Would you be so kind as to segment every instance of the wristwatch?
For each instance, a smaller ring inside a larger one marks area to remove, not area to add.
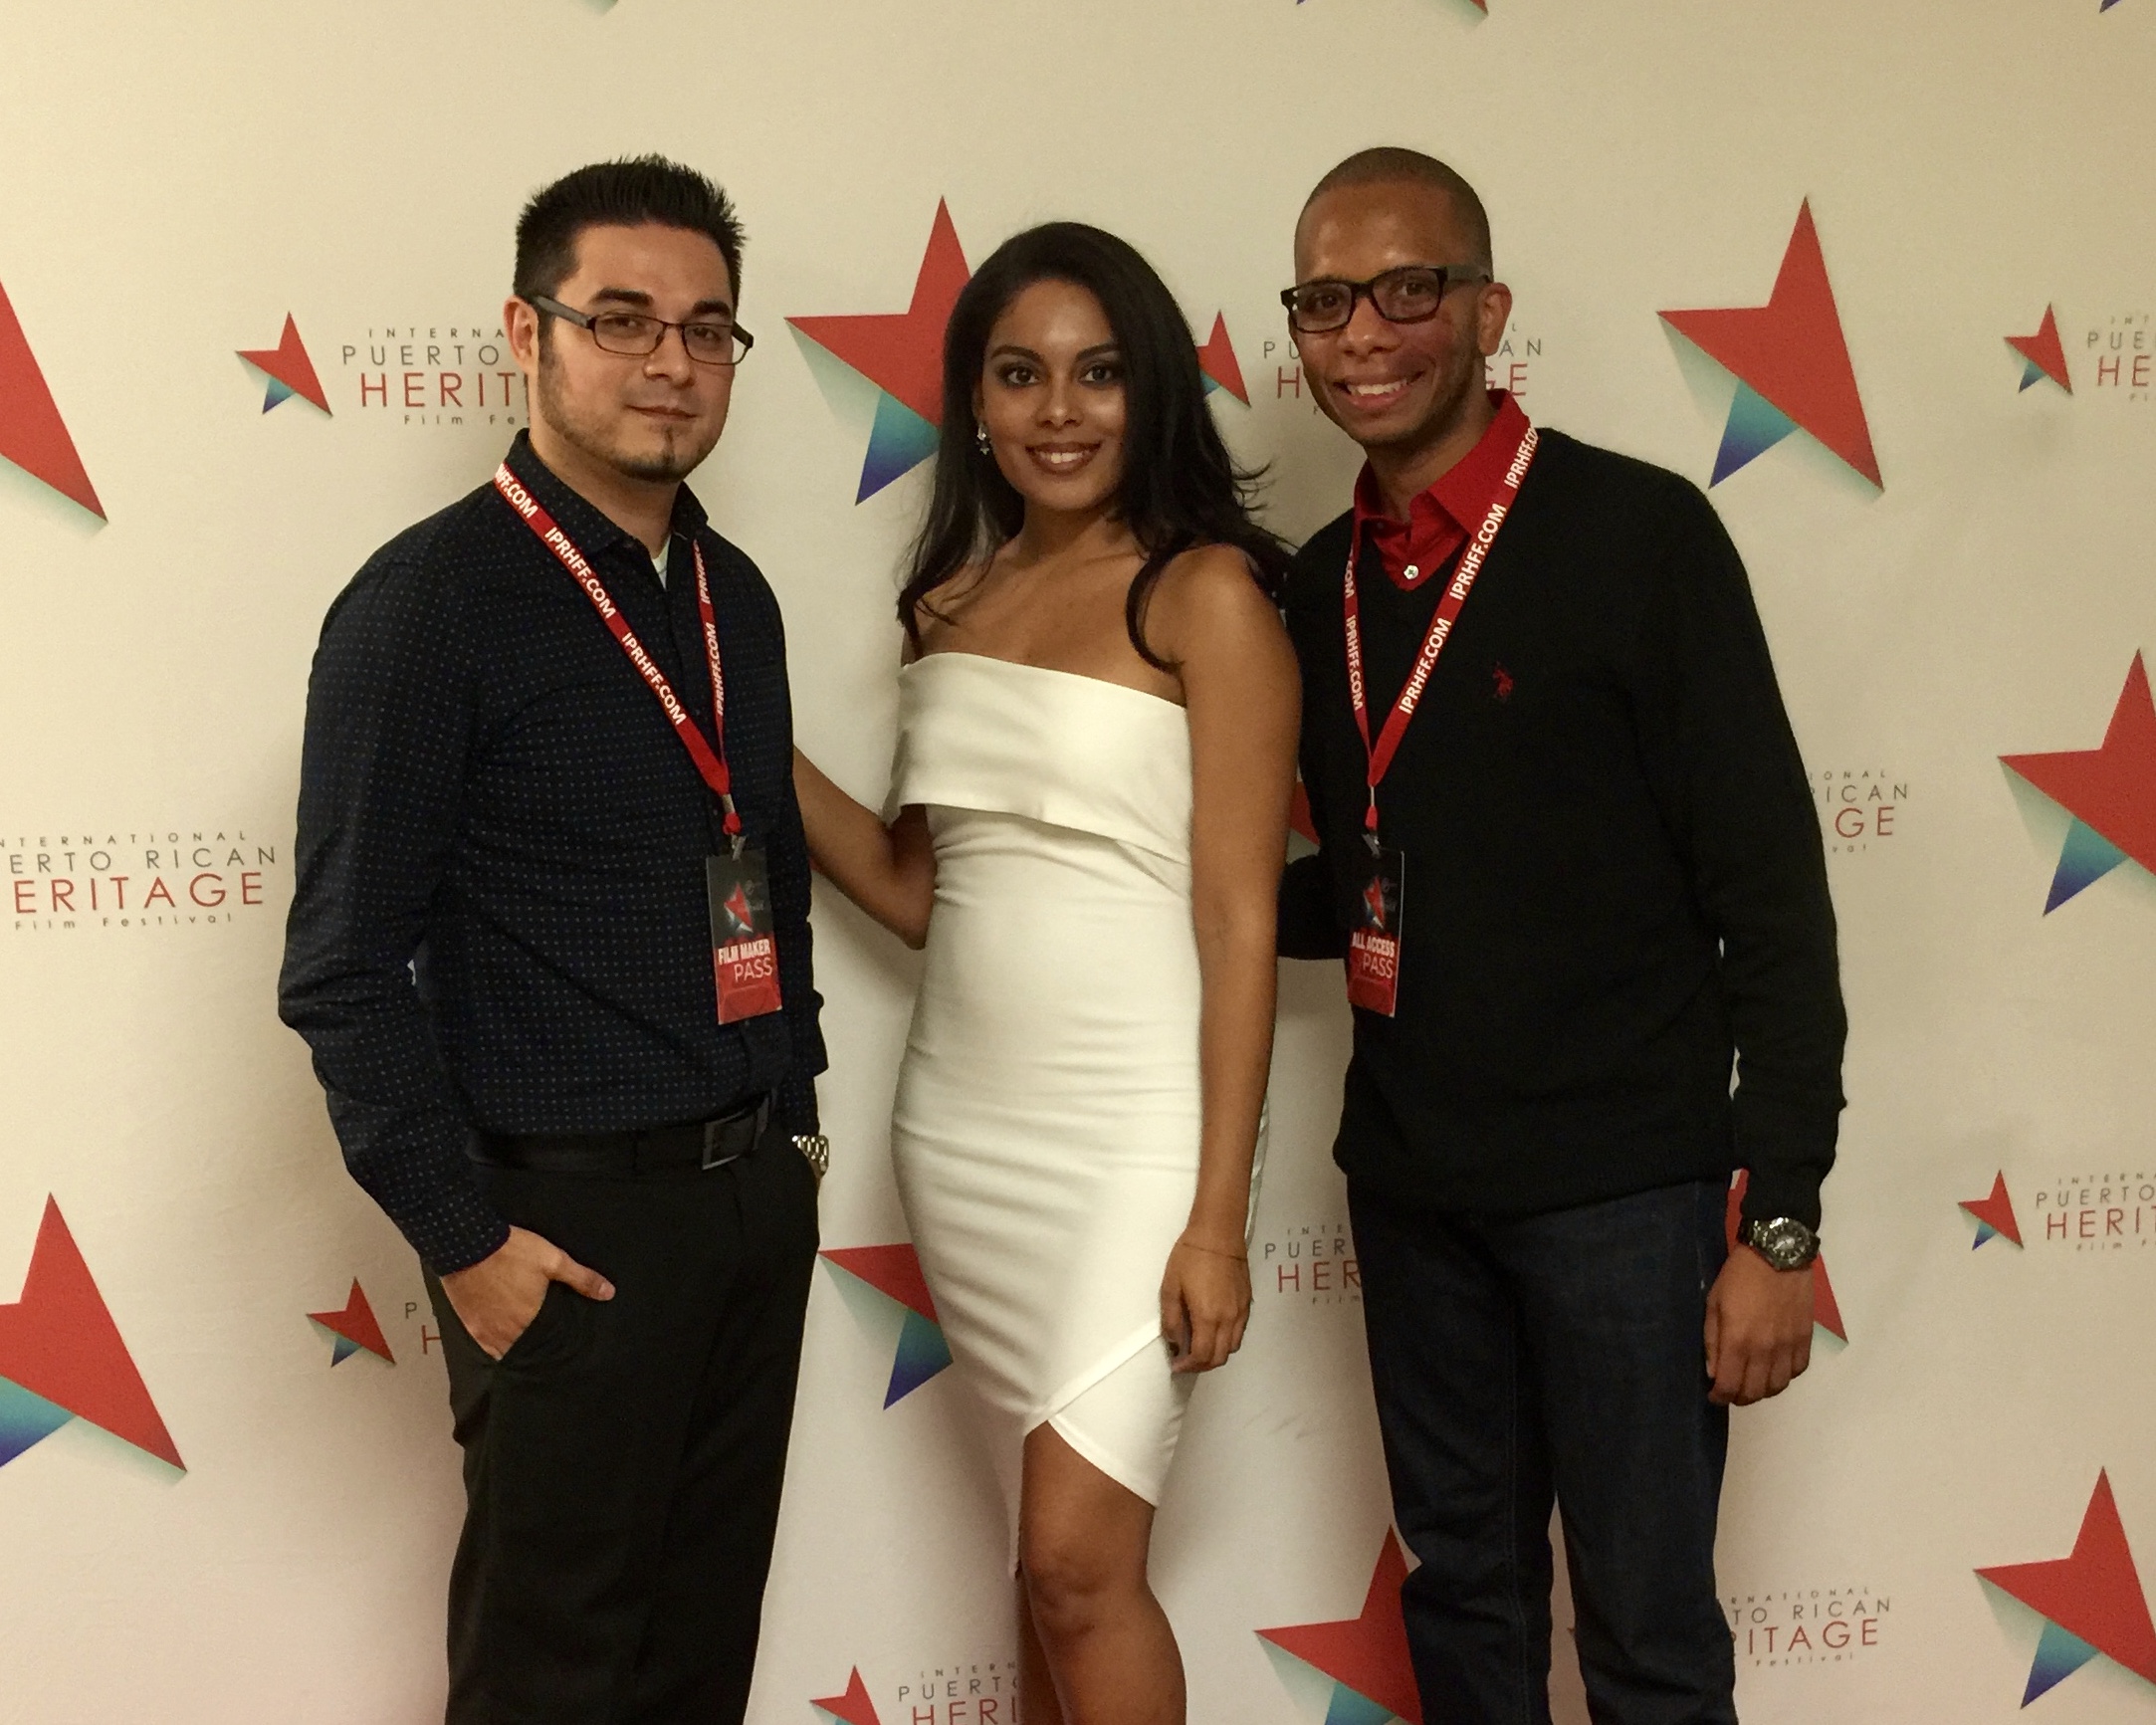
[[[828,1171],[830,1156],[830,1146],[828,1137],[819,1133],[811,1135],[794,1135],[791,1140],[792,1145],[807,1161],[820,1185]]]
[[[1757,1251],[1774,1269],[1791,1271],[1809,1267],[1819,1255],[1820,1241],[1818,1233],[1800,1220],[1785,1216],[1766,1220],[1754,1219],[1745,1224],[1740,1235],[1742,1242]]]

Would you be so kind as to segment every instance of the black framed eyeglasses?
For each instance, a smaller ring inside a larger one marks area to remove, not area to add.
[[[1389,270],[1363,282],[1321,278],[1284,290],[1280,297],[1294,331],[1309,333],[1342,329],[1352,321],[1357,303],[1367,295],[1382,318],[1397,324],[1423,322],[1435,316],[1451,286],[1492,281],[1491,273],[1475,265],[1437,266],[1407,265]]]
[[[623,356],[648,356],[657,350],[669,329],[680,330],[685,350],[692,361],[703,365],[732,367],[754,346],[754,336],[735,322],[709,319],[675,323],[638,313],[610,311],[586,315],[544,295],[533,295],[528,302],[537,309],[587,329],[600,350]]]

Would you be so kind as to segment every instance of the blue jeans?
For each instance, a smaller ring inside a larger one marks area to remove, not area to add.
[[[1401,1599],[1424,1719],[1451,1725],[1547,1725],[1553,1561],[1548,1532],[1553,1504],[1561,1505],[1585,1689],[1596,1725],[1735,1725],[1733,1640],[1716,1595],[1712,1556],[1727,1434],[1726,1410],[1709,1403],[1703,1345],[1705,1298],[1725,1256],[1723,1187],[1696,1182],[1558,1211],[1510,1219],[1416,1209],[1351,1183],[1350,1199],[1376,1397],[1399,1532],[1418,1562]]]

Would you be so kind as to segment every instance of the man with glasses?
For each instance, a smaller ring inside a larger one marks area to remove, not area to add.
[[[469,1507],[449,1586],[450,1725],[655,1725],[743,1718],[773,1535],[816,1233],[815,1197],[823,1157],[812,1077],[825,1065],[809,963],[809,871],[790,775],[790,720],[779,609],[756,567],[712,529],[683,481],[718,443],[749,334],[737,322],[742,234],[726,196],[704,176],[656,157],[586,166],[538,193],[522,214],[506,325],[532,410],[493,482],[389,541],[330,607],[310,686],[282,1015],[310,1042],[348,1167],[420,1254],[442,1334]]]
[[[1282,894],[1282,951],[1345,960],[1356,1030],[1335,1156],[1347,1174],[1380,1420],[1400,1531],[1419,1561],[1401,1596],[1424,1718],[1478,1725],[1547,1725],[1553,1508],[1562,1512],[1589,1706],[1602,1725],[1734,1721],[1732,1635],[1718,1605],[1712,1559],[1729,1407],[1778,1394],[1808,1364],[1821,1183],[1834,1157],[1844,1023],[1821,836],[1742,564],[1709,505],[1677,476],[1530,425],[1516,401],[1483,385],[1510,312],[1480,199],[1455,171],[1416,151],[1377,148],[1349,158],[1319,183],[1298,221],[1288,323],[1316,402],[1367,453],[1353,508],[1303,547],[1286,601],[1305,686],[1301,765],[1321,850],[1291,867]],[[1735,1169],[1749,1170],[1737,1249],[1725,1248],[1727,1197]]]

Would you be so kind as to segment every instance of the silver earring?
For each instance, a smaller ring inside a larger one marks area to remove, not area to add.
[[[974,440],[977,449],[983,456],[991,453],[991,440],[984,426],[977,423]]]

